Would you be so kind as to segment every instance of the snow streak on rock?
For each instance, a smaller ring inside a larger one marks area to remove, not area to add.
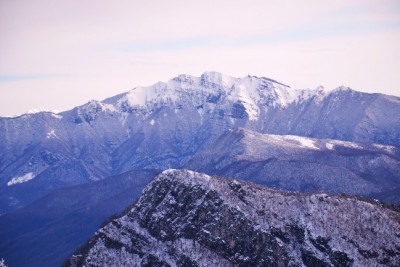
[[[12,178],[7,184],[8,186],[12,186],[13,185],[27,182],[33,179],[36,176],[31,172],[24,175],[17,177]]]

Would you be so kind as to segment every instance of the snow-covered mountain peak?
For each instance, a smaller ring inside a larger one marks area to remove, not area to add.
[[[332,91],[320,86],[313,90],[305,89],[294,89],[287,85],[265,77],[250,76],[250,75],[238,78],[213,71],[206,71],[198,77],[185,74],[181,74],[165,82],[159,82],[151,86],[141,87],[137,87],[123,94],[109,98],[103,101],[91,101],[77,109],[84,114],[88,113],[109,112],[130,113],[136,110],[143,111],[148,114],[156,108],[168,106],[176,111],[183,108],[201,107],[201,112],[209,110],[215,110],[218,105],[218,110],[223,110],[224,114],[228,114],[235,119],[237,114],[241,119],[245,117],[252,121],[257,121],[264,112],[269,109],[285,109],[290,105],[312,100],[319,103],[323,101],[325,97],[336,90],[352,90],[342,86]]]
[[[332,92],[332,89],[328,89],[323,86],[324,85],[321,85],[317,86],[317,87],[313,89],[305,90],[303,91],[310,93],[308,94],[316,95],[325,96]]]
[[[259,78],[255,76],[248,76],[240,78],[236,78],[216,72],[209,71],[204,73],[199,77],[182,74],[166,82],[160,82],[148,87],[138,87],[125,94],[118,100],[117,105],[121,111],[125,111],[132,107],[133,109],[150,110],[155,106],[159,106],[170,105],[171,107],[182,106],[196,106],[205,105],[212,110],[217,103],[227,107],[236,104],[242,106],[246,112],[250,120],[257,120],[260,114],[260,107],[262,106],[286,108],[289,104],[302,100],[308,99],[312,93],[307,93],[303,90],[298,90],[292,89],[288,86],[267,78]]]
[[[349,87],[347,86],[342,85],[330,91],[331,92],[357,92],[355,91]]]
[[[218,72],[212,71],[207,71],[202,74],[200,78],[203,83],[207,83],[214,84],[227,88],[230,88],[238,79]]]

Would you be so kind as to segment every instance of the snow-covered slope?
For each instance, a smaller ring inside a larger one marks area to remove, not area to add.
[[[123,216],[113,220],[97,232],[87,245],[70,258],[69,266],[272,266],[398,266],[400,262],[400,216],[399,212],[385,208],[376,203],[362,201],[353,197],[292,193],[268,189],[257,185],[235,180],[224,179],[184,170],[167,170],[160,174],[148,185],[139,201]]]
[[[361,195],[365,197],[373,197],[382,193],[400,189],[400,147],[365,143],[358,143],[341,141],[329,139],[318,139],[287,135],[274,135],[262,134],[245,129],[235,129],[220,136],[217,141],[205,147],[194,156],[184,168],[196,170],[209,174],[233,177],[248,180],[271,187],[294,191],[301,191],[341,193]],[[400,203],[400,195],[394,195],[383,198],[388,201]]]

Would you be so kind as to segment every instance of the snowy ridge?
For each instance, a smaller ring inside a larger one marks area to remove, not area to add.
[[[151,109],[152,107],[167,104],[173,105],[182,104],[189,100],[195,106],[207,103],[207,98],[211,95],[215,96],[219,99],[228,101],[228,103],[234,103],[238,102],[244,105],[250,120],[255,120],[259,117],[260,109],[258,106],[268,104],[274,107],[286,107],[290,104],[300,101],[304,101],[311,98],[317,94],[322,92],[320,88],[313,91],[309,90],[297,90],[266,78],[261,78],[250,76],[239,78],[235,78],[215,72],[206,72],[199,77],[187,75],[180,75],[172,79],[165,83],[161,82],[149,87],[138,87],[133,89],[118,100],[117,105],[121,111],[126,104],[139,109]]]
[[[184,167],[210,174],[238,178],[266,185],[270,187],[283,189],[291,191],[310,192],[328,192],[338,194],[342,193],[359,195],[371,198],[377,198],[376,194],[390,191],[398,187],[400,176],[400,151],[399,147],[367,143],[348,142],[329,139],[320,139],[289,135],[280,135],[264,134],[242,128],[238,128],[221,135],[218,140],[201,150]]]
[[[280,263],[284,266],[371,266],[398,265],[400,261],[400,236],[399,213],[382,207],[376,203],[361,201],[353,197],[333,196],[325,194],[302,194],[273,190],[243,181],[219,178],[185,170],[167,170],[157,176],[146,188],[137,204],[128,212],[99,230],[83,251],[71,258],[71,266],[95,266],[104,261],[121,263],[122,265],[139,266],[158,263],[179,266],[197,265],[202,266],[236,266],[242,264],[252,266],[268,266]]]
[[[366,150],[373,151],[395,155],[396,151],[397,150],[395,146],[376,144],[359,143],[355,142],[344,141],[329,139],[319,139],[300,136],[290,135],[284,135],[264,134],[242,128],[229,131],[233,132],[242,133],[245,138],[249,140],[248,142],[243,142],[246,144],[250,144],[256,140],[260,140],[263,144],[259,143],[258,148],[264,148],[260,151],[267,151],[267,147],[273,144],[290,149],[300,149],[323,150],[334,150],[338,147],[342,147],[360,150]],[[256,155],[255,151],[251,150],[250,149],[249,154]],[[251,145],[249,148],[254,147],[258,146]]]
[[[49,113],[51,113],[55,115],[61,112],[60,110],[54,110],[46,108],[40,108],[38,109],[32,109],[25,112],[24,114],[32,114],[44,112]]]

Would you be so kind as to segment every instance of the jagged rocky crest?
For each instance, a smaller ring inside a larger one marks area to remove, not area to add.
[[[125,215],[113,220],[97,232],[93,238],[64,265],[71,266],[314,266],[400,266],[400,216],[399,212],[383,207],[378,203],[368,202],[347,196],[333,196],[325,194],[301,194],[274,190],[246,182],[215,177],[185,170],[167,170],[158,175],[145,189],[139,201]]]

